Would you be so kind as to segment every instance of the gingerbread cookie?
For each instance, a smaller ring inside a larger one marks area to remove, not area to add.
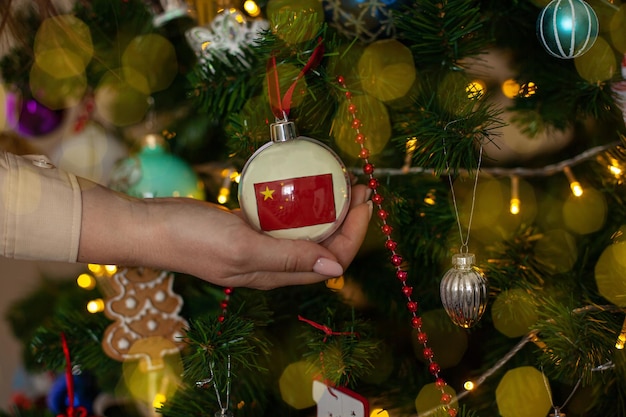
[[[183,328],[188,324],[179,314],[183,304],[182,298],[173,291],[172,287],[174,276],[169,272],[140,267],[121,269],[111,279],[114,295],[107,299],[105,305],[105,315],[115,321],[106,329],[102,342],[104,352],[110,357],[118,361],[139,360],[140,366],[147,371],[162,368],[164,356],[178,352],[182,347]]]

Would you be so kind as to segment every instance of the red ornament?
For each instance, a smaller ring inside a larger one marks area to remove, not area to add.
[[[411,301],[407,302],[407,309],[411,312],[416,312],[418,309],[418,303],[414,301]]]
[[[441,403],[445,404],[449,404],[452,398],[452,396],[451,395],[447,393],[443,393],[441,396]]]
[[[424,344],[428,341],[428,337],[426,333],[424,332],[418,332],[417,337],[417,339],[419,343]]]
[[[388,236],[392,233],[393,229],[389,224],[384,224],[381,228],[382,233],[387,236]]]
[[[365,148],[362,148],[359,153],[359,158],[363,159],[367,159],[368,158],[370,154],[369,155],[369,150]]]
[[[399,280],[403,282],[406,281],[407,277],[408,277],[408,273],[406,271],[400,270],[396,272],[396,276]]]
[[[375,192],[373,196],[372,195],[372,200],[375,204],[379,205],[383,202],[384,198],[379,194]]]
[[[370,163],[366,163],[365,165],[364,163],[363,171],[366,175],[370,175],[373,174],[374,170],[374,166]]]
[[[435,382],[435,386],[439,389],[441,389],[447,385],[447,384],[443,378],[437,378]]]
[[[358,133],[355,137],[355,142],[359,144],[363,144],[365,140],[365,136],[361,133]]]

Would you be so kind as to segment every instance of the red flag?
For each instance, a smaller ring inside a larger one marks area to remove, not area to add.
[[[265,231],[280,230],[330,223],[336,221],[336,213],[333,189],[332,173],[310,176],[255,183],[254,186],[258,213],[261,229]]]

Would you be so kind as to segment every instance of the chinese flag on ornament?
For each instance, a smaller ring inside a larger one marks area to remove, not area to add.
[[[261,229],[265,231],[280,230],[331,223],[336,220],[336,211],[334,198],[332,174],[316,175],[254,183],[256,202]]]

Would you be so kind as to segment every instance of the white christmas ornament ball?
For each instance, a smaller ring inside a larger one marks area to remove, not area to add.
[[[257,150],[248,161],[242,170],[238,193],[241,209],[250,224],[256,229],[276,238],[297,239],[309,240],[319,242],[327,238],[340,226],[346,216],[350,201],[351,186],[347,170],[337,155],[325,145],[313,139],[301,136],[297,136],[292,122],[281,122],[272,125],[272,140]]]

